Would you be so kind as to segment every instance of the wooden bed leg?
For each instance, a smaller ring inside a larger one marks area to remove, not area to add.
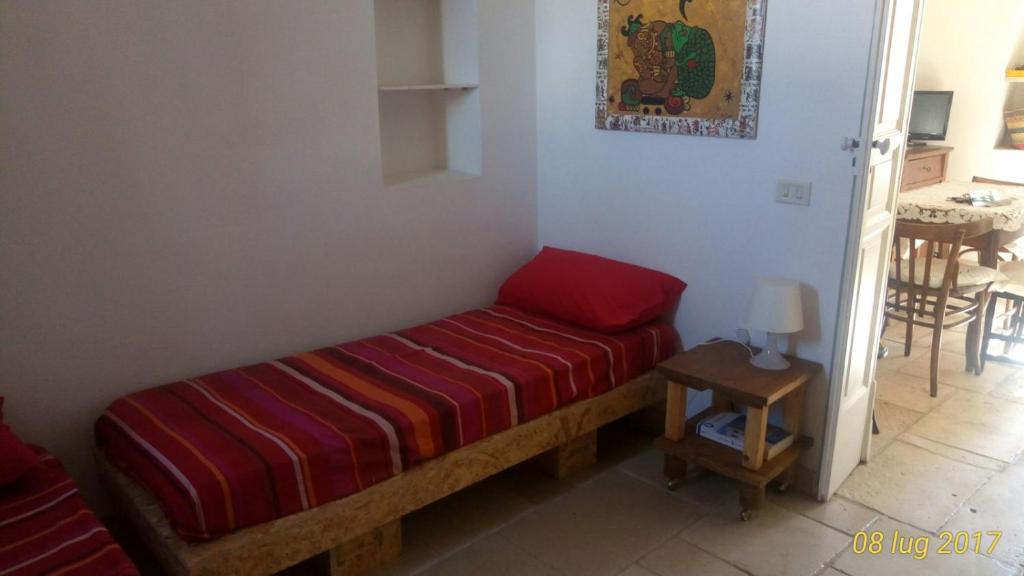
[[[572,475],[593,465],[597,462],[597,431],[593,430],[542,454],[535,459],[543,471],[553,477],[560,480]]]
[[[327,553],[329,564],[329,571],[325,572],[331,576],[358,576],[366,573],[380,565],[395,559],[400,555],[402,547],[402,537],[401,520],[397,519],[385,525],[353,539],[338,546]]]

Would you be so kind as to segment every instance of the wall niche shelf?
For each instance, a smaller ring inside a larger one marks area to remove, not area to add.
[[[479,175],[481,170],[481,153],[477,0],[374,0],[383,182],[386,187],[444,179],[459,180]]]
[[[436,168],[438,169],[429,169],[385,175],[383,182],[386,187],[391,188],[395,188],[414,185],[427,184],[433,182],[451,182],[463,180],[467,180],[479,177],[479,174],[472,174],[455,170]]]
[[[437,91],[470,90],[478,88],[478,84],[430,84],[426,85],[402,85],[380,86],[378,91],[383,92],[418,91]]]
[[[1017,118],[1012,121],[1015,128],[1020,126],[1020,121],[1019,114],[1024,108],[1024,86],[1020,86],[1024,81],[1024,69],[1011,69],[1006,70],[1006,80],[1008,84],[1007,91],[1008,96],[1004,110],[1004,114],[1016,113]],[[1007,125],[1003,133],[1003,137],[996,147],[996,150],[1001,150],[1021,152],[1023,149],[1016,146],[1012,143],[1012,136],[1010,130],[1010,125],[1011,121],[1008,117],[1006,120]]]

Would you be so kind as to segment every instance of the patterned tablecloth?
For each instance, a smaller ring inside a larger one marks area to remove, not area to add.
[[[899,194],[897,213],[898,219],[937,223],[966,223],[992,217],[994,230],[1018,231],[1024,226],[1024,187],[964,182],[945,182]],[[1012,204],[996,207],[978,207],[954,202],[948,198],[961,196],[971,191],[993,191],[999,196],[1014,198]]]

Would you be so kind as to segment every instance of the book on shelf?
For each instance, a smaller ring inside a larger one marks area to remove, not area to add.
[[[723,445],[742,451],[744,446],[746,419],[745,415],[732,412],[721,412],[704,418],[698,423],[697,432],[699,436]],[[777,426],[768,425],[766,434],[765,459],[771,459],[792,445],[794,440],[793,434]]]

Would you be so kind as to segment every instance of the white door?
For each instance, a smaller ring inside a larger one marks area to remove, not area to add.
[[[905,141],[915,72],[917,43],[924,0],[878,0],[879,8],[867,97],[863,134],[869,135],[861,143],[858,158],[861,166],[856,175],[845,268],[844,282],[825,441],[819,497],[829,498],[860,462],[867,460],[871,436],[871,421],[875,392],[874,379],[896,205],[902,172]]]

